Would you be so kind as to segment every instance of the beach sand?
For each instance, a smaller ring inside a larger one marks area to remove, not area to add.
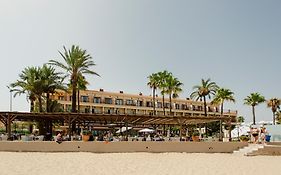
[[[175,174],[176,175],[192,175],[196,174],[201,175],[238,175],[259,175],[263,174],[278,175],[281,173],[281,168],[280,164],[281,160],[281,156],[255,156],[249,157],[241,155],[227,154],[180,153],[110,153],[106,154],[84,153],[40,153],[0,152],[0,175],[7,175],[70,175],[74,174],[85,175],[95,174],[102,175],[125,175],[129,174],[138,175],[148,175],[152,174],[167,175]]]

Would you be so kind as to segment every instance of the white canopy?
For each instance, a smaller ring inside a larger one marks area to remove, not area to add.
[[[154,130],[152,129],[147,128],[143,129],[138,131],[139,132],[154,132]]]
[[[238,133],[239,131],[239,136],[244,135],[248,135],[248,132],[250,132],[250,126],[243,124],[242,125],[238,127],[236,125],[236,128],[235,128],[231,131],[232,137],[238,137]]]
[[[120,129],[117,131],[115,132],[118,133],[126,131],[126,127],[122,127],[120,131]],[[128,130],[132,129],[132,127],[128,127],[127,126]]]

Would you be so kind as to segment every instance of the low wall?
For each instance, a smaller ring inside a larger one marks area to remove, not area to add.
[[[6,141],[2,141],[0,144],[0,151],[21,152],[82,152],[105,153],[121,153],[128,152],[126,153],[135,152],[149,152],[153,153],[172,152],[200,153],[231,153],[235,150],[237,150],[248,145],[248,143],[244,142],[67,142],[67,141],[60,144],[53,142],[44,141],[26,142],[16,141],[10,142]]]
[[[271,143],[264,146],[264,148],[261,148],[255,151],[250,154],[251,156],[262,155],[276,156],[280,156],[281,154],[281,144],[280,142],[278,143]]]

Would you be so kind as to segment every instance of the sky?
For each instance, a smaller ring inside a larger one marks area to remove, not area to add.
[[[226,103],[226,108],[233,110],[238,110],[238,115],[244,116],[247,121],[252,121],[251,107],[243,105],[243,99],[253,92],[258,92],[268,99],[274,97],[281,97],[280,93],[281,39],[281,0],[238,0],[234,1],[218,0],[200,0],[196,1],[186,0],[84,0],[41,0],[0,0],[0,55],[1,59],[0,70],[0,111],[10,111],[10,95],[7,85],[17,80],[19,73],[27,66],[40,66],[52,59],[63,61],[58,52],[63,50],[63,46],[70,48],[73,44],[78,45],[92,56],[96,66],[92,68],[102,77],[86,76],[91,85],[87,89],[102,89],[109,91],[137,94],[141,92],[149,96],[152,92],[147,85],[147,76],[157,71],[168,70],[184,84],[180,97],[185,98],[190,96],[193,86],[200,84],[201,80],[209,78],[221,87],[231,89],[235,94],[236,103]],[[12,98],[12,111],[29,111],[29,105],[25,95]],[[256,107],[256,120],[272,120],[272,112],[264,103]]]

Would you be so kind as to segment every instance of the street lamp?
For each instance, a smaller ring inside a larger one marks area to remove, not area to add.
[[[6,87],[9,89],[10,95],[10,112],[12,112],[12,89],[8,86]]]

